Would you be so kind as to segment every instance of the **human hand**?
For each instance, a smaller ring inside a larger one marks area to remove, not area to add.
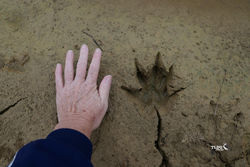
[[[92,61],[89,67],[87,77],[85,77],[87,65],[88,53],[88,48],[86,45],[82,45],[80,52],[80,56],[77,65],[75,78],[74,75],[74,71],[73,62],[74,58],[73,51],[69,50],[67,53],[66,58],[64,74],[64,82],[62,75],[62,64],[57,64],[55,73],[56,89],[56,99],[57,109],[58,123],[54,129],[67,128],[73,129],[79,131],[84,134],[89,138],[90,138],[92,131],[98,128],[105,114],[108,107],[108,101],[109,93],[111,85],[112,76],[110,75],[105,76],[101,82],[98,91],[97,88],[97,81],[100,64],[101,56],[101,49],[96,49],[93,55]]]

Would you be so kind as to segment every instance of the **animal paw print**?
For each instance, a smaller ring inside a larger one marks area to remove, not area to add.
[[[173,80],[173,66],[172,66],[167,70],[162,61],[160,53],[158,52],[156,56],[155,64],[153,66],[150,70],[145,70],[139,62],[138,59],[135,59],[136,72],[137,78],[141,86],[140,88],[134,88],[125,86],[121,86],[121,88],[136,97],[141,101],[146,104],[161,104],[165,103],[168,99],[185,88],[181,87],[175,90],[174,91],[175,86],[171,85],[171,81]]]
[[[24,68],[23,68],[25,64],[29,61],[30,58],[28,54],[26,54],[23,56],[19,59],[18,59],[14,57],[12,57],[9,61],[5,63],[3,61],[2,64],[0,59],[0,70],[1,68],[1,67],[7,70],[7,71],[14,72],[23,72],[24,70]]]

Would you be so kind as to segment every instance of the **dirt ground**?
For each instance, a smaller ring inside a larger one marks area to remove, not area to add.
[[[102,48],[103,52],[100,79],[107,74],[112,74],[113,80],[108,112],[101,126],[92,136],[93,148],[92,163],[97,167],[165,167],[211,166],[222,167],[245,167],[250,166],[250,68],[250,1],[236,0],[211,0],[207,1],[201,0],[178,1],[168,0],[129,0],[125,1],[117,0],[52,0],[41,1],[37,0],[0,0],[0,138],[0,167],[6,166],[20,147],[33,140],[46,137],[48,133],[52,131],[57,121],[56,117],[54,71],[56,63],[64,63],[65,54],[68,49],[73,49],[78,56],[80,44],[87,43],[92,54],[96,47]],[[212,151],[211,146],[223,145],[227,143],[228,151]]]

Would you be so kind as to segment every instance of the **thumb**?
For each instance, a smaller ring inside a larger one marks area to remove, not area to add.
[[[104,77],[100,84],[99,89],[99,93],[103,103],[107,105],[108,103],[109,94],[112,80],[112,76],[110,75],[108,75]]]

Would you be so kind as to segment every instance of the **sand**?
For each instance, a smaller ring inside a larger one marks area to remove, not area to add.
[[[65,54],[68,49],[74,50],[77,60],[80,46],[84,43],[88,44],[91,55],[96,47],[102,48],[103,52],[99,82],[103,76],[110,74],[114,77],[110,94],[109,108],[101,127],[92,135],[93,149],[92,163],[97,167],[108,167],[113,166],[128,167],[156,167],[160,166],[177,167],[200,166],[208,167],[212,166],[243,167],[250,165],[250,93],[249,77],[250,69],[250,2],[241,0],[218,1],[214,0],[207,1],[197,0],[184,1],[136,0],[131,1],[109,0],[104,1],[88,0],[55,0],[51,1],[29,0],[1,0],[0,5],[0,125],[0,166],[6,166],[11,160],[17,150],[27,143],[33,140],[46,137],[53,129],[57,122],[56,116],[54,70],[57,63],[64,63]],[[227,142],[228,151],[212,151],[211,146],[222,145]],[[159,51],[161,61],[157,65],[156,56]],[[168,87],[167,91],[162,88],[162,84]]]

